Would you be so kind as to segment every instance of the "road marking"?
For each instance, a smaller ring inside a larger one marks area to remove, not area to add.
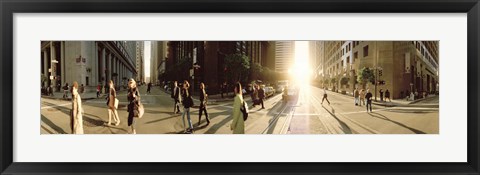
[[[106,101],[87,101],[85,102],[83,103],[101,103],[106,104]],[[119,104],[128,104],[128,102],[119,102]],[[144,104],[150,104],[150,103],[142,101],[141,103]]]
[[[40,108],[42,109],[48,109],[57,107],[61,106],[65,106],[73,104],[71,103],[63,103],[65,104],[61,104],[52,106],[46,106]]]

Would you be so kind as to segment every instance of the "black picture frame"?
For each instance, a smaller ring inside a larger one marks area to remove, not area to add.
[[[480,6],[478,0],[375,0],[227,0],[84,0],[0,0],[1,24],[1,43],[0,52],[2,56],[0,63],[1,69],[1,76],[0,97],[1,101],[0,134],[0,170],[1,174],[386,174],[479,174],[479,122],[478,118],[479,112],[479,63],[479,14]],[[425,13],[467,13],[468,31],[468,148],[468,161],[464,163],[397,163],[393,162],[359,163],[352,162],[340,163],[208,163],[62,163],[27,163],[13,162],[13,101],[18,100],[13,98],[14,87],[10,86],[13,82],[13,13],[138,13],[186,13],[194,12],[205,13],[231,12],[248,13],[277,13],[281,12],[292,13],[388,13],[408,13],[412,12]]]

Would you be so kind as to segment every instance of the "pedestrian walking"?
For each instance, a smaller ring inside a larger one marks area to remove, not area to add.
[[[225,87],[227,86],[225,81],[221,86],[220,88],[221,92],[221,98],[224,98],[224,94],[227,88]]]
[[[97,86],[96,92],[97,98],[99,98],[101,89],[101,85],[99,83]]]
[[[356,107],[359,103],[359,100],[360,94],[357,87],[356,89],[355,87],[354,94],[354,102]]]
[[[252,108],[254,108],[259,101],[258,100],[258,85],[254,84],[252,86],[252,96],[251,94],[252,102]]]
[[[367,92],[365,96],[367,104],[366,102],[367,113],[370,106],[370,112],[372,112],[372,96],[373,96],[369,89],[367,89]]]
[[[151,81],[149,84],[148,82],[147,89],[147,93],[150,94],[151,92],[151,85],[152,87]]]
[[[390,93],[388,89],[385,91],[385,100],[386,102],[388,98],[389,102],[391,102],[390,95]]]
[[[70,88],[68,84],[67,82],[63,88],[64,93],[63,96],[64,99],[68,99],[68,92]]]
[[[361,107],[362,103],[365,105],[365,91],[366,90],[362,89],[361,88],[359,96],[360,100],[359,104]]]
[[[200,96],[200,101],[199,112],[199,116],[198,125],[200,125],[201,121],[202,112],[204,112],[206,117],[207,124],[206,125],[208,126],[210,122],[208,115],[207,108],[206,110],[208,95],[205,90],[205,86],[203,82],[200,85],[200,91],[201,89]]]
[[[238,81],[235,85],[234,91],[235,95],[234,100],[232,114],[233,120],[232,118],[232,123],[230,128],[233,132],[233,134],[243,134],[245,133],[245,129],[243,115],[240,108],[241,108],[244,102],[243,100],[241,84]]]
[[[326,100],[330,106],[330,103],[327,97],[327,94],[326,89],[324,86],[323,93],[324,93],[323,96],[321,104],[323,105],[323,101]]]
[[[379,91],[380,97],[380,101],[384,102],[383,101],[383,89],[380,89]]]
[[[176,114],[180,112],[180,96],[181,98],[180,94],[181,90],[179,86],[178,88],[178,84],[177,81],[174,81],[174,87],[172,91],[171,98],[175,99],[174,100],[174,114]]]
[[[109,85],[106,83],[104,86],[104,92],[105,94],[109,92]]]
[[[83,111],[81,97],[79,93],[78,92],[78,84],[77,82],[73,82],[72,89],[72,111],[71,115],[72,115],[71,119],[71,123],[72,133],[75,134],[84,134],[83,125],[83,114],[82,116]]]
[[[80,93],[83,94],[85,89],[84,90],[84,86],[85,85],[81,84],[80,89]]]
[[[187,133],[193,133],[193,126],[191,121],[190,112],[190,107],[194,106],[193,105],[193,100],[189,91],[189,86],[190,86],[187,80],[185,80],[183,84],[183,87],[181,93],[181,101],[184,108],[184,110],[182,116],[183,123],[184,127],[184,132]],[[187,117],[189,128],[187,129],[185,125],[185,116]]]
[[[264,104],[264,100],[266,96],[265,93],[264,87],[263,86],[259,88],[258,91],[258,98],[259,102],[262,106],[261,110],[262,109],[265,109]]]
[[[113,118],[116,123],[115,126],[118,126],[120,123],[120,121],[117,110],[118,106],[118,100],[116,97],[116,92],[113,80],[110,80],[109,83],[109,91],[107,99],[108,111],[108,121],[107,125],[111,125],[112,116],[113,114]]]
[[[138,92],[137,85],[134,79],[133,78],[129,80],[128,85],[128,95],[127,93],[128,105],[127,109],[128,111],[128,125],[130,128],[130,133],[132,134],[136,134],[136,121],[138,117],[137,115],[141,112],[139,112],[140,96],[140,93]]]

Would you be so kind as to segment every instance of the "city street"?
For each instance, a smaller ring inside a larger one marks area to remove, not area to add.
[[[181,114],[174,114],[173,109],[174,103],[168,94],[156,87],[152,88],[152,94],[145,95],[146,87],[142,86],[140,89],[142,102],[145,107],[145,113],[143,117],[137,120],[137,134],[168,134],[183,133],[183,127]],[[118,98],[120,102],[118,112],[121,122],[119,126],[107,126],[108,116],[107,110],[104,98],[83,101],[84,114],[83,116],[85,134],[124,134],[128,133],[126,104],[127,100],[125,91],[118,91]],[[261,107],[251,108],[248,120],[246,122],[246,133],[251,134],[264,134],[280,133],[280,126],[284,126],[285,117],[288,113],[281,113],[286,106],[281,100],[281,94],[277,94],[265,101],[265,109],[259,109]],[[202,123],[198,126],[198,98],[194,98],[194,102],[197,107],[191,108],[191,117],[193,125],[195,129],[195,134],[231,134],[230,125],[232,121],[231,112],[233,104],[233,99],[209,104],[207,108],[211,122],[210,125],[206,126],[205,116],[202,116]],[[42,98],[41,117],[41,134],[66,134],[71,133],[69,127],[69,118],[68,114],[71,108],[70,101]],[[251,106],[251,101],[249,96],[244,97]]]
[[[364,105],[360,106],[354,106],[353,97],[327,91],[330,105],[325,101],[322,106],[323,90],[313,86],[307,86],[299,92],[299,99],[286,102],[282,100],[281,94],[276,94],[265,101],[266,109],[262,109],[258,106],[250,109],[249,117],[245,124],[246,134],[389,134],[393,133],[398,134],[437,134],[439,130],[438,108],[426,107],[388,107],[373,105],[373,113],[367,113]],[[181,114],[173,114],[173,101],[168,94],[156,87],[152,89],[152,93],[147,95],[145,86],[140,87],[142,101],[145,107],[145,115],[137,121],[137,134],[168,134],[183,133],[183,127]],[[83,101],[84,115],[84,129],[86,134],[125,134],[129,131],[127,126],[126,91],[118,91],[120,103],[118,111],[121,121],[120,126],[107,126],[108,115],[104,97],[96,99]],[[191,108],[191,118],[196,134],[230,134],[231,112],[233,100],[226,100],[222,102],[210,103],[207,108],[211,122],[207,127],[204,115],[199,126],[198,124],[198,108]],[[71,133],[69,127],[69,118],[68,114],[71,108],[70,101],[42,98],[41,117],[41,134],[66,134]],[[245,99],[252,105],[249,95],[245,95]],[[194,98],[194,103],[198,105],[198,98]]]
[[[294,110],[294,115],[290,116],[290,126],[287,133],[294,134],[426,134],[439,134],[439,127],[438,108],[413,106],[409,107],[388,107],[376,105],[372,105],[373,113],[367,113],[364,105],[355,107],[353,97],[327,91],[330,106],[325,99],[322,106],[321,101],[323,97],[323,90],[312,86],[308,86],[300,92],[297,106]]]

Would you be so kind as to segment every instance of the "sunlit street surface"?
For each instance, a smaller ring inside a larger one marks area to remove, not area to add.
[[[234,99],[233,86],[237,81],[242,84],[243,98],[249,107],[248,118],[244,123],[245,134],[439,134],[439,125],[438,54],[434,51],[439,42],[425,41],[261,41],[190,42],[186,41],[112,42],[91,41],[79,43],[75,41],[46,42],[42,40],[42,85],[40,134],[71,134],[71,115],[72,105],[71,96],[63,97],[65,83],[76,81],[85,89],[80,95],[82,99],[84,134],[132,134],[127,121],[128,113],[127,108],[128,104],[126,83],[129,78],[137,79],[139,95],[144,108],[143,118],[136,119],[136,134],[232,134],[231,128],[233,117]],[[183,106],[180,113],[174,113],[173,81],[183,82],[185,80],[190,83],[194,106],[189,109],[194,131],[187,132],[182,116]],[[108,80],[112,80],[117,90],[119,125],[108,125],[108,113],[106,100],[108,89],[105,85]],[[199,121],[199,109],[201,102],[199,85],[204,82],[208,96],[206,107],[210,121],[208,124],[204,113]],[[83,56],[73,54],[77,44],[81,47],[86,45],[97,48],[96,52],[85,52]],[[265,96],[263,106],[259,103],[257,86],[264,91]],[[107,50],[117,45],[121,51],[120,56],[114,54],[119,50]],[[372,111],[366,108],[367,97],[371,102]],[[52,55],[65,57],[55,61]],[[393,57],[384,56],[392,51]],[[150,70],[144,70],[142,64]],[[100,89],[97,97],[97,85]],[[87,59],[94,58],[93,62]],[[52,74],[57,76],[45,76]]]

